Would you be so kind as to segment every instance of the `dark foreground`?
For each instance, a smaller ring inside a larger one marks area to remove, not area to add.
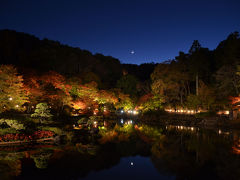
[[[101,136],[90,136],[85,138],[84,142],[69,143],[62,145],[47,144],[19,146],[8,146],[0,147],[0,179],[79,179],[240,179],[240,159],[239,132],[230,130],[226,131],[222,129],[208,130],[200,129],[192,127],[176,126],[171,126],[155,128],[144,126],[133,127],[128,126],[112,130],[105,131]]]

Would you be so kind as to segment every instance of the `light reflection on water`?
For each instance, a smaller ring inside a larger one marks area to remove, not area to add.
[[[0,147],[0,179],[8,179],[16,176],[19,179],[104,179],[186,179],[209,179],[240,179],[240,146],[240,132],[236,130],[218,129],[207,130],[189,126],[177,126],[169,125],[161,128],[163,129],[158,132],[162,132],[162,137],[153,139],[155,141],[147,141],[150,139],[143,136],[137,136],[135,132],[128,140],[124,139],[124,141],[111,143],[103,145],[99,144],[74,145],[60,146],[47,145],[32,147]],[[119,119],[120,124],[122,120],[128,123],[130,120]],[[134,119],[131,124],[135,124]]]

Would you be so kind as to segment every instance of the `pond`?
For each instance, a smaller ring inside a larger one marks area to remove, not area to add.
[[[90,137],[88,142],[81,142],[69,143],[62,145],[47,144],[16,146],[4,146],[0,147],[0,179],[84,179],[88,180],[93,179],[162,179],[170,180],[177,179],[240,179],[240,150],[239,131],[218,129],[209,130],[199,129],[194,127],[174,126],[170,126],[154,128],[146,126],[136,126],[131,129],[128,126],[125,130],[120,128],[114,131],[110,130],[106,131],[103,137]],[[93,138],[99,139],[92,141]]]

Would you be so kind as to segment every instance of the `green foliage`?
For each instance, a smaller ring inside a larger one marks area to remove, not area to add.
[[[45,103],[40,103],[38,104],[37,104],[34,114],[31,115],[31,117],[36,117],[42,119],[48,119],[53,116],[52,115],[50,112],[48,105]]]
[[[15,134],[19,132],[14,128],[7,128],[1,129],[0,127],[0,135],[11,134]]]
[[[52,152],[50,151],[43,151],[45,152],[41,152],[31,155],[31,156],[33,159],[35,163],[35,166],[40,169],[44,169],[48,167],[48,162],[51,156],[52,156]]]
[[[82,118],[77,121],[78,125],[79,124],[87,123],[88,119],[85,117]]]
[[[152,111],[159,110],[163,108],[163,98],[161,96],[157,95],[154,96],[142,104],[140,106],[143,112]]]
[[[24,130],[25,128],[24,124],[19,123],[17,120],[5,119],[0,119],[0,124],[6,123],[9,127],[10,127],[17,130]]]
[[[139,128],[139,129],[141,132],[142,133],[147,136],[154,139],[158,140],[162,135],[162,129],[158,128],[145,125],[141,125]]]
[[[129,97],[130,96],[125,94],[119,93],[118,98],[119,98],[119,102],[115,104],[115,106],[118,110],[119,109],[129,110],[134,108],[134,104],[133,100]]]
[[[27,102],[28,99],[26,95],[26,91],[24,89],[22,76],[18,75],[16,68],[10,65],[0,65],[0,113],[6,111],[13,109],[16,110],[22,110],[22,105]]]
[[[201,102],[198,96],[197,95],[193,95],[191,94],[187,97],[187,101],[186,104],[188,108],[193,109],[198,109],[199,105],[200,107]]]

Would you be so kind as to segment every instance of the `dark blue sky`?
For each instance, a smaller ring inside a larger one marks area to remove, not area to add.
[[[59,41],[64,44],[89,50],[94,53],[98,52],[106,55],[110,55],[117,58],[122,62],[127,63],[160,62],[166,60],[171,59],[178,55],[179,51],[187,52],[191,45],[194,39],[198,39],[203,46],[211,49],[215,49],[218,43],[226,38],[231,32],[240,31],[240,0],[71,0],[67,0],[63,1],[59,0],[0,0],[0,29],[11,29],[32,34],[40,38],[46,38]],[[135,54],[130,54],[131,50],[135,50]]]

